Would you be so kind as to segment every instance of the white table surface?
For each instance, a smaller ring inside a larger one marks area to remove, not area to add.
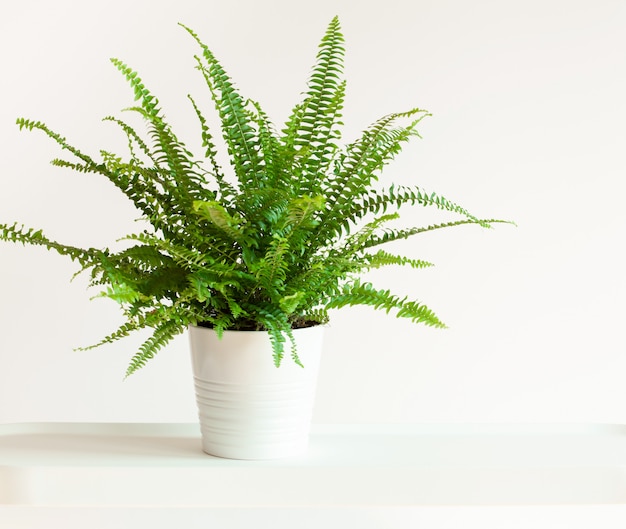
[[[626,505],[626,426],[610,425],[527,424],[523,425],[430,424],[398,426],[314,425],[308,454],[296,458],[273,461],[233,461],[205,455],[201,450],[197,424],[27,424],[0,424],[0,505],[64,507],[150,506],[200,508],[301,508],[459,506]]]

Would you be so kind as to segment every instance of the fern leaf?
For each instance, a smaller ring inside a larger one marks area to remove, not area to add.
[[[259,316],[259,320],[263,325],[268,333],[272,345],[274,365],[279,368],[284,356],[285,344],[286,341],[285,334],[290,331],[290,324],[286,315],[278,308],[269,304],[265,303],[254,307]]]
[[[151,129],[151,135],[156,145],[155,158],[158,163],[166,163],[169,169],[169,179],[165,181],[167,186],[166,191],[174,197],[179,205],[185,212],[189,211],[193,199],[190,194],[195,191],[200,193],[202,189],[197,181],[198,175],[194,168],[195,164],[190,158],[191,154],[173,133],[170,126],[166,123],[159,107],[157,98],[151,94],[135,71],[118,59],[112,57],[111,61],[115,66],[126,78],[135,92],[135,99],[141,101],[141,107],[134,107],[130,109],[138,112],[149,122]]]
[[[323,196],[318,195],[313,197],[306,195],[290,199],[286,212],[284,227],[288,232],[293,232],[299,229],[305,228],[313,228],[319,223],[315,217],[317,213],[323,210],[325,201]]]
[[[415,128],[430,113],[420,108],[416,107],[405,112],[393,113],[382,117],[367,128],[359,139],[345,147],[345,154],[339,161],[336,177],[329,182],[329,202],[334,203],[339,201],[344,194],[347,186],[353,196],[357,196],[368,189],[373,179],[377,178],[377,172],[401,150],[402,144],[414,136],[419,136]],[[393,127],[396,122],[403,118],[413,118],[409,125],[404,127]]]
[[[134,240],[142,243],[147,246],[153,246],[165,252],[175,262],[184,266],[192,270],[196,269],[200,269],[206,266],[208,258],[207,256],[193,249],[178,245],[171,241],[165,240],[146,233],[127,236],[120,240]]]
[[[328,323],[329,319],[328,311],[324,308],[316,307],[318,308],[310,308],[303,312],[299,319],[303,321],[311,321],[315,322],[319,324],[324,324]]]
[[[15,223],[11,225],[0,224],[0,240],[24,244],[43,246],[50,250],[54,250],[61,255],[69,256],[72,261],[76,261],[84,266],[90,266],[98,260],[107,250],[84,249],[59,243],[49,239],[43,235],[42,230],[37,230],[26,228]]]
[[[242,187],[259,187],[259,179],[264,167],[263,161],[259,154],[260,142],[257,132],[251,122],[245,108],[245,102],[234,87],[228,75],[209,48],[200,40],[197,34],[182,24],[178,24],[189,33],[202,49],[202,53],[206,66],[197,58],[198,66],[210,90],[217,111],[221,120],[223,136],[227,144],[232,163],[239,181]]]
[[[381,250],[374,254],[367,254],[362,258],[366,261],[368,269],[379,268],[384,266],[395,265],[403,266],[407,265],[415,269],[421,269],[434,266],[432,263],[421,260],[408,258],[404,256],[392,254],[382,250]]]
[[[131,285],[125,282],[110,282],[106,290],[101,293],[99,297],[106,297],[113,300],[122,305],[127,304],[131,304],[142,298],[141,292],[140,292]]]
[[[112,343],[118,340],[129,336],[131,332],[138,330],[144,327],[136,320],[129,320],[123,324],[115,331],[94,344],[88,346],[76,348],[75,351],[86,351],[94,349],[103,345]]]
[[[246,244],[247,238],[243,228],[246,219],[233,217],[226,209],[223,205],[215,201],[197,201],[193,202],[193,211],[209,221],[231,239],[241,244]]]
[[[258,136],[261,156],[263,157],[264,173],[264,180],[258,183],[263,183],[263,186],[274,187],[282,185],[288,185],[288,182],[283,181],[283,174],[286,173],[282,158],[279,152],[281,148],[278,136],[271,121],[258,102],[249,100],[249,104],[253,107],[254,110],[251,114],[251,118],[256,123],[258,130]]]
[[[90,173],[99,172],[95,167],[90,165],[73,162],[68,161],[63,159],[56,158],[51,160],[51,164],[57,167],[68,168],[81,173]]]
[[[302,291],[299,291],[292,294],[284,296],[279,300],[279,305],[282,310],[285,314],[290,315],[296,311],[301,303],[306,297],[306,293]]]
[[[342,210],[341,214],[355,222],[372,213],[375,214],[384,213],[391,207],[397,210],[407,204],[413,205],[417,204],[427,207],[432,207],[462,215],[486,228],[490,226],[471,214],[464,208],[435,193],[428,193],[419,187],[393,186],[385,190],[364,195]]]
[[[132,127],[123,121],[112,116],[107,116],[102,120],[112,122],[118,125],[123,130],[127,137],[129,150],[131,153],[133,160],[141,165],[140,160],[134,149],[134,145],[137,145],[142,153],[146,156],[153,162],[156,167],[158,164],[153,155],[153,154],[146,143]]]
[[[342,255],[353,255],[358,251],[362,249],[366,241],[370,240],[375,231],[381,227],[385,223],[398,219],[400,215],[397,213],[396,213],[382,215],[369,222],[355,233],[348,238],[339,251]]]
[[[290,355],[294,363],[303,369],[305,367],[301,361],[298,354],[297,347],[297,343],[295,337],[293,333],[293,330],[290,325],[285,332],[290,340],[291,348]]]
[[[320,174],[330,163],[332,153],[335,147],[330,140],[341,135],[336,127],[340,122],[345,92],[345,82],[340,79],[343,71],[344,39],[341,31],[338,17],[334,17],[328,27],[320,45],[315,64],[309,80],[305,101],[295,106],[283,130],[283,140],[286,151],[290,151],[295,154],[299,152],[303,154],[299,164],[305,172],[305,178],[301,179],[301,184],[315,184],[314,175]],[[318,186],[310,185],[301,189],[303,193],[316,194]]]
[[[377,310],[383,310],[388,313],[392,310],[397,310],[396,315],[398,317],[408,318],[415,323],[422,323],[428,326],[432,326],[440,328],[446,328],[445,324],[426,306],[414,301],[408,301],[406,298],[402,299],[390,293],[390,290],[377,290],[369,283],[362,283],[358,280],[350,284],[345,285],[342,292],[338,295],[333,297],[326,305],[326,309],[340,308],[346,306],[363,305],[370,306]]]
[[[218,152],[208,126],[206,119],[198,107],[194,99],[188,94],[189,101],[190,100],[200,123],[201,129],[202,146],[205,147],[205,157],[209,159],[213,170],[213,175],[219,183],[222,195],[228,196],[234,194],[234,188],[225,182],[222,169],[217,161],[217,156]]]
[[[285,281],[288,265],[286,258],[289,249],[289,242],[286,238],[275,235],[264,257],[257,263],[255,276],[258,280],[260,285],[269,292],[281,293],[284,289],[283,285]]]
[[[23,118],[19,118],[15,121],[20,130],[25,129],[31,131],[34,129],[39,129],[59,144],[62,148],[67,150],[86,163],[88,167],[92,167],[96,169],[97,165],[92,158],[82,152],[67,142],[66,138],[48,128],[44,123]]]
[[[463,219],[461,220],[407,229],[397,230],[387,229],[381,234],[374,234],[364,240],[360,249],[370,248],[391,242],[396,240],[405,239],[415,235],[440,229],[472,224],[477,224],[484,227],[489,227],[494,223],[500,223],[515,224],[509,221],[494,219],[479,219],[475,220],[469,219]]]
[[[186,327],[175,320],[166,320],[156,327],[151,337],[146,340],[140,347],[138,352],[132,358],[126,372],[126,378],[145,365],[147,361],[153,358],[155,354],[167,344],[175,336],[183,332]]]

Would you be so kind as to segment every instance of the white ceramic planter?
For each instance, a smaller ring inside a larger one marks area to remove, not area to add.
[[[203,450],[209,454],[230,459],[275,459],[294,456],[305,452],[307,447],[323,338],[323,327],[319,326],[295,330],[294,334],[303,368],[294,363],[289,354],[289,340],[286,345],[286,353],[279,369],[273,365],[272,348],[267,333],[258,331],[225,331],[221,341],[212,329],[190,326],[189,332],[196,393],[202,436]]]

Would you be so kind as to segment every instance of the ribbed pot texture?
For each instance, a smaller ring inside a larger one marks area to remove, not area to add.
[[[212,329],[190,325],[189,333],[196,394],[202,437],[203,450],[210,455],[233,459],[275,459],[295,456],[306,452],[307,448],[323,339],[323,326],[318,326],[294,330],[298,353],[304,368],[294,363],[289,354],[289,340],[286,344],[286,354],[279,368],[274,367],[270,340],[265,331],[225,331],[221,341]]]

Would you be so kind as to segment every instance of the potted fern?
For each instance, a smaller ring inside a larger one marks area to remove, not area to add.
[[[204,153],[194,156],[167,123],[157,99],[144,85],[136,72],[117,58],[111,61],[132,86],[138,104],[130,109],[147,123],[147,139],[122,119],[108,117],[128,139],[129,153],[124,156],[101,150],[98,160],[84,153],[41,122],[18,118],[19,129],[43,131],[73,157],[53,159],[52,165],[106,177],[130,199],[146,221],[146,230],[123,237],[126,246],[120,250],[72,247],[47,238],[41,231],[14,224],[0,224],[1,240],[44,246],[72,259],[90,278],[90,285],[119,304],[126,318],[125,323],[92,347],[110,343],[142,328],[154,330],[131,359],[127,376],[139,369],[175,336],[189,329],[200,413],[205,451],[227,457],[259,458],[298,453],[306,444],[323,324],[327,322],[329,310],[354,305],[368,305],[429,326],[445,327],[435,314],[424,305],[377,288],[360,278],[364,272],[391,264],[421,269],[432,264],[382,250],[384,244],[438,229],[469,224],[487,227],[500,220],[482,220],[441,196],[415,187],[378,184],[381,169],[417,134],[417,126],[428,113],[418,108],[385,116],[368,127],[358,139],[344,146],[338,145],[345,88],[342,72],[344,41],[337,18],[332,19],[322,40],[303,101],[295,106],[283,129],[277,130],[257,102],[242,97],[212,52],[189,27],[182,26],[200,47],[196,63],[218,115],[230,165],[227,171],[219,165],[218,147],[199,104],[188,96],[198,120]],[[423,227],[395,228],[392,223],[404,205],[433,207],[460,215],[457,220]],[[276,402],[303,403],[306,411],[293,411],[291,418],[278,420],[275,408],[286,408]],[[230,349],[236,343],[244,348],[239,356]]]

